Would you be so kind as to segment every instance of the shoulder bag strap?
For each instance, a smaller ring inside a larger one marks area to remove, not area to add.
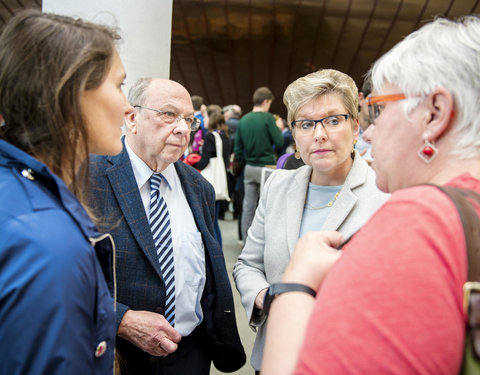
[[[461,219],[464,231],[466,243],[468,259],[468,280],[464,286],[464,308],[468,315],[468,326],[467,328],[470,332],[473,352],[480,361],[480,262],[480,220],[474,207],[469,201],[473,201],[480,205],[480,195],[473,191],[468,189],[464,189],[447,186],[441,186],[433,185],[446,194],[452,201],[455,205]]]
[[[216,157],[221,161],[224,163],[223,158],[223,143],[220,134],[217,133],[219,132],[213,131],[212,132],[212,133],[214,137],[216,149]]]

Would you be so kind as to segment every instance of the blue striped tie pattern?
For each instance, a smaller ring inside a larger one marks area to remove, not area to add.
[[[150,179],[150,217],[149,222],[156,248],[162,275],[165,284],[166,292],[166,299],[164,316],[169,323],[174,327],[175,315],[175,288],[174,265],[174,259],[171,229],[168,208],[164,200],[159,191],[162,180],[164,177],[160,174],[153,174]]]

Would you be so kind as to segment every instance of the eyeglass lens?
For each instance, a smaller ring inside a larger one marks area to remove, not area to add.
[[[300,120],[294,121],[295,127],[300,134],[312,134],[318,125],[323,126],[324,129],[328,131],[335,131],[341,129],[343,124],[345,123],[349,116],[350,115],[332,115],[319,120]]]

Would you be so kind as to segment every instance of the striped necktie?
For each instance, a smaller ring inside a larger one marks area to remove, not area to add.
[[[160,174],[153,174],[150,179],[150,217],[149,222],[159,260],[160,267],[166,290],[165,317],[170,324],[174,327],[175,315],[175,288],[174,265],[174,259],[171,229],[168,208],[164,200],[159,191],[160,185],[164,177]]]

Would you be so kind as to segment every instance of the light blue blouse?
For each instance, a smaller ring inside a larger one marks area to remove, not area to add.
[[[304,207],[301,225],[299,234],[299,238],[308,232],[313,231],[320,231],[324,223],[330,212],[332,207],[336,203],[335,195],[340,192],[343,185],[337,186],[322,186],[309,183],[306,202]],[[333,202],[332,206],[328,206],[329,202]]]

